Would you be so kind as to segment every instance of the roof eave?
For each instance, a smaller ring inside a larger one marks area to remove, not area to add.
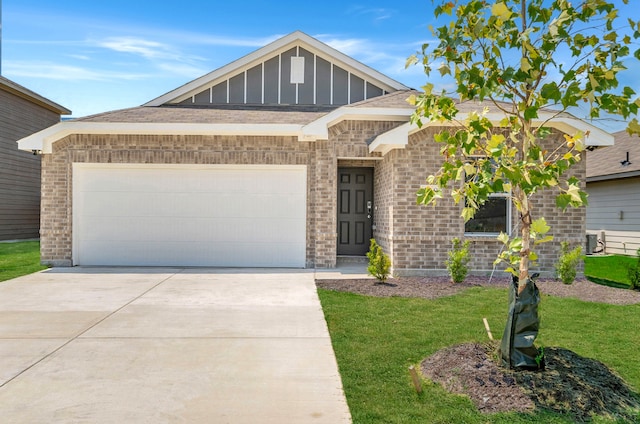
[[[6,78],[0,76],[0,89],[39,105],[60,115],[70,115],[72,112],[68,109],[34,92]]]
[[[328,131],[330,127],[346,120],[379,121],[395,121],[404,122],[408,121],[414,110],[406,108],[398,108],[354,107],[344,106],[329,113],[303,127],[303,136],[305,140],[324,140],[328,139]]]
[[[586,178],[586,183],[595,182],[623,179],[636,177],[640,177],[640,170],[635,170],[637,171],[632,171],[620,173],[592,176]]]
[[[17,142],[20,150],[35,151],[45,154],[52,153],[53,143],[70,135],[76,134],[143,135],[229,135],[252,136],[283,136],[302,137],[302,125],[297,124],[216,124],[194,123],[123,123],[70,121],[59,123],[22,139]]]
[[[585,135],[585,139],[586,146],[609,146],[614,144],[614,136],[594,126],[576,118],[568,117],[557,117],[551,120],[547,120],[551,116],[546,114],[541,114],[540,118],[532,122],[534,126],[544,125],[561,131],[568,134],[578,131],[582,131]],[[408,139],[410,135],[427,127],[450,127],[459,126],[458,122],[448,121],[439,122],[435,121],[422,122],[421,127],[413,123],[402,126],[377,136],[369,146],[370,153],[377,152],[385,154],[394,149],[403,148],[408,144]],[[505,115],[500,113],[490,113],[483,115],[488,119],[496,126],[500,126],[500,122],[505,118]],[[458,121],[464,121],[469,114],[463,113],[458,115]]]

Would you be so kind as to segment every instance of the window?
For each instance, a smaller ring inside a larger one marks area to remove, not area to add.
[[[502,232],[506,233],[510,233],[511,228],[511,206],[510,193],[505,192],[491,194],[487,200],[476,212],[474,217],[465,223],[465,234],[472,235],[497,235]],[[483,158],[478,156],[473,156],[469,158],[479,161],[484,162],[483,165],[488,164],[493,164],[491,160],[483,160]],[[474,178],[472,176],[467,178]]]
[[[465,223],[465,233],[470,234],[495,235],[501,232],[510,233],[510,200],[507,193],[501,193],[499,194],[494,194],[479,208],[474,217]]]

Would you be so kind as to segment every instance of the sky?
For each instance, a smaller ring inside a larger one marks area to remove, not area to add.
[[[93,1],[81,0],[0,0],[2,4],[2,75],[71,110],[76,117],[141,105],[190,81],[242,57],[289,33],[299,30],[408,86],[419,89],[429,81],[419,66],[405,68],[406,59],[433,39],[428,27],[435,24],[432,0],[406,1],[377,1],[325,0],[318,2],[242,0],[188,0],[176,1],[124,0]],[[633,86],[640,94],[640,65],[622,75],[622,83]],[[640,0],[630,0],[631,5],[623,7],[622,14],[640,18]],[[446,88],[446,84],[431,77],[438,87]]]

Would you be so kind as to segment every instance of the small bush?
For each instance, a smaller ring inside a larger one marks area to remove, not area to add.
[[[635,265],[628,266],[627,271],[631,289],[640,291],[640,249],[636,250],[637,261]]]
[[[391,263],[389,257],[385,254],[380,246],[376,242],[373,238],[370,241],[370,250],[366,255],[369,260],[369,264],[367,268],[368,273],[379,280],[379,281],[384,283],[390,275]]]
[[[467,240],[463,242],[457,238],[452,239],[453,247],[448,253],[448,259],[445,263],[448,272],[451,278],[453,283],[460,283],[464,281],[468,274],[468,264],[470,260],[469,248],[470,242]]]
[[[569,243],[565,241],[561,243],[561,252],[559,260],[555,265],[556,273],[556,277],[561,280],[565,284],[572,284],[576,278],[578,265],[582,259],[582,249],[579,245],[572,250],[569,250]]]

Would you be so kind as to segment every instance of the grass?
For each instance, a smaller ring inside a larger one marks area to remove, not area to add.
[[[591,281],[598,283],[615,287],[626,288],[630,287],[627,271],[628,266],[637,264],[638,259],[634,256],[610,255],[612,256],[586,256],[584,260],[584,272],[586,277]]]
[[[486,317],[491,325],[494,336],[500,338],[504,329],[507,312],[507,291],[499,289],[474,288],[455,296],[433,300],[398,298],[377,298],[324,290],[318,290],[331,335],[347,399],[355,424],[428,422],[433,423],[574,423],[571,417],[540,411],[533,414],[504,413],[489,415],[480,414],[468,398],[448,393],[438,385],[426,383],[422,394],[418,396],[413,388],[408,370],[409,365],[417,365],[426,357],[445,347],[466,342],[488,340],[481,318]],[[635,359],[640,345],[640,305],[620,306],[591,303],[543,295],[540,310],[542,326],[537,346],[559,346],[572,350],[580,355],[600,360],[616,371],[637,391],[640,386],[640,363]],[[602,419],[597,419],[593,422],[612,422]]]
[[[40,245],[38,241],[25,241],[27,242],[4,243],[0,243],[0,282],[42,270],[48,268],[40,264]]]

